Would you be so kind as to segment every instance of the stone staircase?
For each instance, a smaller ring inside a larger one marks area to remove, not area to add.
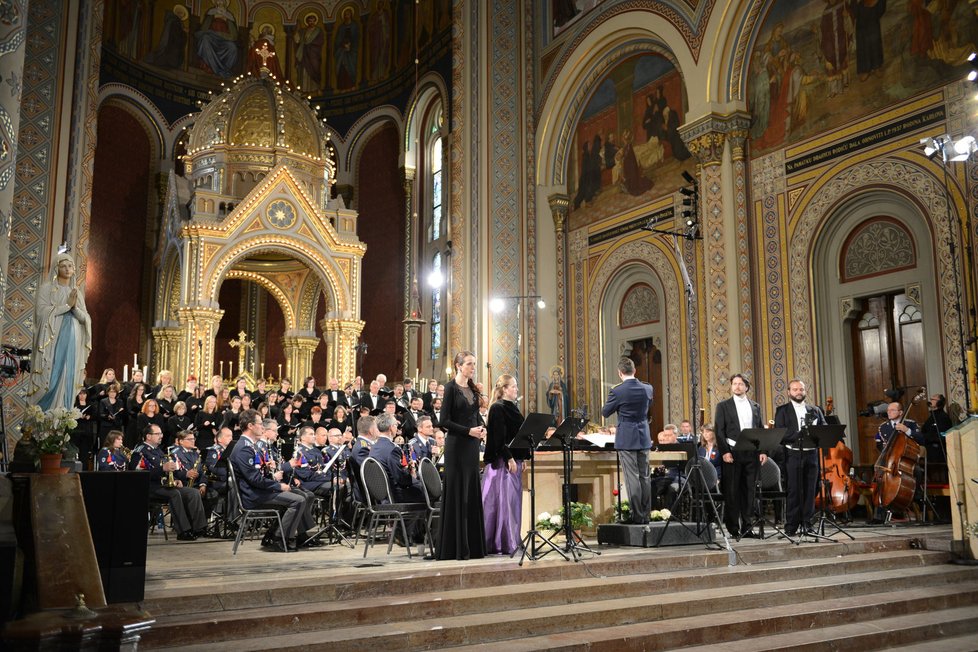
[[[917,538],[889,537],[842,543],[795,546],[767,543],[739,547],[739,565],[727,567],[728,553],[681,549],[608,555],[577,563],[541,561],[519,568],[508,560],[493,565],[449,566],[430,564],[358,574],[354,567],[323,577],[284,582],[276,579],[189,593],[178,600],[149,598],[141,605],[158,620],[142,643],[147,648],[177,647],[187,650],[305,650],[333,644],[344,650],[394,650],[499,648],[508,650],[699,650],[867,650],[897,648],[929,650],[978,650],[978,568],[948,564],[949,553],[921,549]]]

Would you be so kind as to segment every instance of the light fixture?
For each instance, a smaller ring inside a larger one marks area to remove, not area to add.
[[[682,174],[685,181],[690,184],[697,184],[696,179],[687,171],[683,169]]]
[[[968,56],[967,60],[970,64],[971,68],[967,75],[967,80],[971,82],[975,82],[978,78],[978,53],[973,52]]]
[[[687,197],[693,197],[696,193],[695,189],[692,189],[688,187],[680,187],[679,192],[683,195]]]
[[[542,310],[546,308],[546,304],[544,300],[540,299],[537,303],[537,307]]]
[[[499,297],[495,297],[489,300],[489,307],[490,311],[494,313],[498,313],[502,312],[505,307],[505,300]]]
[[[948,159],[951,161],[957,162],[967,160],[978,148],[975,137],[968,135],[954,142],[953,147],[955,154]]]
[[[442,273],[438,270],[434,270],[428,275],[427,280],[429,286],[433,288],[441,288],[444,282],[444,277]]]

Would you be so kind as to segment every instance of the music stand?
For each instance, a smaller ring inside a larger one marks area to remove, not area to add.
[[[540,448],[556,448],[555,441],[560,443],[563,462],[563,473],[562,496],[564,518],[563,525],[565,536],[565,546],[564,551],[572,554],[575,562],[580,561],[581,555],[585,552],[597,555],[602,554],[591,549],[578,534],[574,531],[571,516],[571,496],[573,460],[573,445],[578,432],[583,432],[589,420],[585,418],[573,417],[568,417],[560,425],[547,443]]]
[[[535,561],[554,551],[567,559],[567,557],[559,547],[540,533],[536,528],[535,497],[535,450],[547,441],[546,434],[548,429],[552,426],[554,419],[553,415],[548,413],[531,413],[526,418],[519,431],[506,446],[512,450],[520,450],[529,451],[530,467],[530,505],[531,513],[530,528],[521,541],[522,552],[518,565],[522,566],[524,559],[528,558]],[[538,552],[537,540],[539,539],[541,546],[550,547],[542,552]],[[511,558],[517,553],[514,549]]]
[[[337,499],[339,491],[338,472],[339,466],[338,461],[344,450],[344,446],[340,446],[332,457],[320,472],[331,474],[330,514],[327,519],[327,523],[308,539],[318,539],[326,533],[329,543],[340,543],[352,549],[355,545],[345,537],[336,525],[338,518],[338,504]]]
[[[752,428],[742,430],[733,449],[735,452],[756,454],[762,451],[773,451],[781,446],[781,442],[787,432],[787,428]],[[755,520],[751,520],[750,529],[759,524],[759,535],[764,538],[763,532],[765,524],[770,524],[772,528],[782,536],[794,542],[773,520],[768,520],[762,511]],[[760,481],[760,464],[758,464],[758,474],[755,481],[761,489],[755,498],[763,502],[763,485]]]
[[[821,452],[818,457],[818,470],[819,492],[821,499],[821,505],[813,532],[809,535],[819,539],[824,539],[832,541],[825,533],[825,524],[827,520],[838,531],[854,541],[854,537],[838,524],[834,517],[830,516],[826,510],[828,502],[825,492],[824,472],[822,459],[844,439],[846,426],[841,424],[831,425],[811,425],[802,430],[802,435],[797,441],[797,445],[804,449],[817,449]]]

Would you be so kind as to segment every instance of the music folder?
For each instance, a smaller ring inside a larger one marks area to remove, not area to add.
[[[518,432],[507,445],[511,449],[518,449],[525,450],[537,448],[542,442],[546,441],[546,432],[554,424],[554,418],[552,414],[548,413],[530,413],[525,419]]]

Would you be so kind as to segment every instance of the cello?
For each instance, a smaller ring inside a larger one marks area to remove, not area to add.
[[[920,445],[901,430],[894,430],[893,434],[889,437],[874,466],[874,482],[873,503],[875,507],[900,512],[906,511],[912,503],[916,490],[916,467],[920,454]],[[924,398],[926,390],[921,387],[921,392],[911,400],[910,405]],[[905,409],[898,422],[902,425],[906,414]]]
[[[823,509],[837,514],[848,512],[858,503],[860,496],[854,485],[854,481],[850,476],[853,460],[853,451],[841,441],[826,454],[819,450],[819,454],[821,458],[822,480],[825,491],[816,493],[816,509]],[[826,400],[825,413],[826,418],[834,414],[834,401],[830,395]]]

